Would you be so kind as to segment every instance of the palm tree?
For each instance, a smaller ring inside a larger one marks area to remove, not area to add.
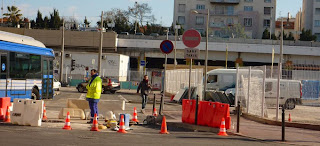
[[[20,14],[21,9],[20,11],[16,6],[8,6],[7,9],[8,9],[8,13],[4,13],[3,15],[8,17],[8,22],[10,22],[14,25],[12,26],[16,26],[19,21],[20,21],[22,14]]]

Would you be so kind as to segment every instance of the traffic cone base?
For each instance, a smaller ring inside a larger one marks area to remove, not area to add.
[[[222,118],[220,129],[220,132],[217,134],[220,136],[228,136],[228,134],[226,132],[225,124],[225,120],[226,119]]]
[[[92,127],[90,131],[100,131],[98,127],[97,114],[95,114],[94,117],[93,124],[92,122]]]
[[[7,106],[7,109],[5,118],[4,122],[9,123],[11,122],[10,113],[9,106]]]
[[[288,121],[291,122],[292,122],[291,115],[289,112],[289,116]]]
[[[134,107],[133,119],[131,120],[138,123],[139,122],[137,116],[137,114],[136,107]]]
[[[70,114],[71,113],[67,112],[67,115],[64,127],[61,129],[68,130],[72,130],[70,120]]]
[[[158,133],[163,134],[169,134],[168,130],[167,132],[167,127],[166,120],[165,116],[163,116],[161,128],[161,131]]]
[[[118,131],[116,132],[121,133],[127,133],[125,130],[124,116],[125,115],[121,115],[120,123],[119,127],[120,126]]]

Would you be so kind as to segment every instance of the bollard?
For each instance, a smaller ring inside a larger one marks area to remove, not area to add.
[[[285,141],[285,106],[282,106],[282,141]]]
[[[156,104],[156,95],[154,94],[153,107],[152,109],[154,109]]]
[[[242,102],[238,101],[237,112],[237,131],[236,129],[237,133],[239,133],[240,129],[240,103]]]
[[[159,110],[159,114],[162,115],[163,115],[162,111],[163,113],[163,109],[161,108],[163,108],[161,103],[163,102],[163,95],[165,94],[161,94],[160,106]]]
[[[195,116],[195,125],[197,125],[198,109],[198,104],[199,96],[197,95],[196,99],[196,103]]]

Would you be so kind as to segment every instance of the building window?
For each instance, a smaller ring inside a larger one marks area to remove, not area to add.
[[[222,6],[215,6],[215,14],[224,14],[224,7]]]
[[[196,16],[196,25],[203,25],[204,23],[204,17],[202,16]]]
[[[178,11],[181,12],[185,12],[186,5],[184,4],[179,4],[179,8]]]
[[[246,2],[253,2],[253,0],[243,0]]]
[[[195,29],[202,35],[206,34],[205,33],[204,29]]]
[[[186,24],[185,23],[185,16],[178,16],[178,23],[182,25]]]
[[[244,26],[247,27],[251,27],[252,25],[252,18],[244,18]]]
[[[264,14],[266,15],[270,15],[271,13],[271,7],[264,7]]]
[[[253,6],[244,6],[244,11],[253,11]]]
[[[203,5],[197,4],[196,7],[197,10],[204,10],[205,9],[205,5]]]
[[[263,22],[263,26],[266,27],[270,27],[270,20],[269,19],[265,19]]]
[[[316,2],[320,2],[320,0],[316,0]]]
[[[233,18],[227,18],[227,24],[229,25],[233,25]]]
[[[226,7],[227,11],[227,15],[233,15],[234,13],[234,6],[228,6]]]
[[[320,27],[320,20],[315,20],[315,22],[314,26],[316,27]]]
[[[315,10],[315,14],[318,15],[320,15],[320,8],[316,8]]]
[[[264,0],[265,3],[271,3],[271,0]]]

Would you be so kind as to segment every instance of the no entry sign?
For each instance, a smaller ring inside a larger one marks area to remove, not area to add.
[[[191,30],[188,30],[184,33],[182,38],[183,42],[185,45],[186,46],[189,48],[194,48],[196,47],[200,44],[201,40],[201,36],[199,32],[193,29],[189,29]]]
[[[165,54],[169,54],[173,51],[174,47],[173,43],[169,40],[164,40],[160,45],[160,47],[161,51]]]

